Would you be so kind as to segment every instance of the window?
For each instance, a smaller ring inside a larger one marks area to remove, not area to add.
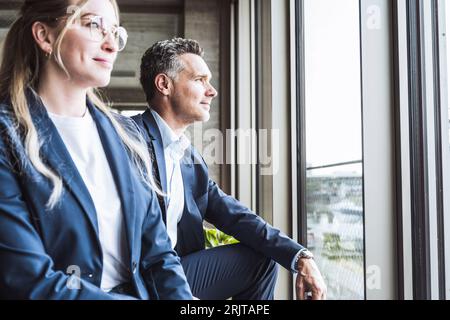
[[[363,209],[363,175],[361,115],[360,14],[359,0],[305,0],[303,4],[304,28],[304,93],[306,177],[306,205],[307,245],[314,254],[328,286],[328,299],[364,299],[364,232]]]

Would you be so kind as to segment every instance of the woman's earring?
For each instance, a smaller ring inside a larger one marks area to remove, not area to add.
[[[49,51],[45,53],[46,58],[48,58],[49,59],[52,54],[52,49],[49,50]]]

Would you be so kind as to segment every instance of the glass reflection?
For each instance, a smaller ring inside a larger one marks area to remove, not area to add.
[[[328,288],[328,299],[364,299],[364,244],[363,221],[363,202],[361,164],[324,169],[308,170],[307,181],[307,203],[308,247],[315,255],[317,263],[325,278]]]

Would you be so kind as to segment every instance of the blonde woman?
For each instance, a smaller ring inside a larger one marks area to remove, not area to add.
[[[119,26],[117,3],[113,0],[70,1],[66,0],[26,0],[5,41],[0,78],[0,299],[120,299],[125,298],[152,299],[192,299],[191,294],[178,258],[172,249],[162,220],[150,173],[150,160],[135,128],[123,118],[112,114],[94,93],[94,88],[106,86],[109,82],[113,65],[119,51],[124,48],[127,36],[125,29]]]

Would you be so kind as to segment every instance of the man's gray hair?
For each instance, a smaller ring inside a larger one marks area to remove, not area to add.
[[[184,67],[181,61],[178,59],[181,55],[189,53],[203,57],[203,50],[197,41],[191,39],[177,38],[172,38],[174,39],[160,41],[151,46],[142,57],[140,71],[140,81],[148,102],[153,98],[156,91],[156,88],[154,82],[156,75],[163,73],[174,80]]]

